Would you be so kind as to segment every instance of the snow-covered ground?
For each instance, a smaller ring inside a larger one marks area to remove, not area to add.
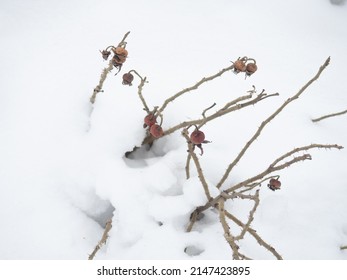
[[[347,55],[347,5],[333,5],[327,0],[294,0],[290,1],[260,0],[124,1],[86,1],[1,0],[0,5],[0,234],[0,259],[86,259],[102,236],[104,223],[113,215],[113,226],[107,243],[96,255],[96,259],[231,259],[232,253],[223,236],[223,230],[213,210],[189,233],[184,232],[192,209],[207,202],[195,171],[189,181],[185,179],[186,142],[179,132],[157,141],[151,151],[133,160],[124,158],[124,153],[142,142],[145,132],[142,126],[145,113],[137,93],[138,79],[131,88],[121,84],[121,74],[108,78],[92,109],[89,99],[106,64],[98,51],[119,41],[127,31],[132,31],[127,39],[129,55],[121,73],[134,69],[149,80],[142,91],[150,107],[161,105],[166,98],[227,66],[240,55],[255,58],[259,69],[251,78],[229,72],[174,101],[165,111],[164,129],[183,121],[200,117],[202,110],[215,102],[220,106],[245,93],[255,85],[259,91],[264,88],[269,93],[279,92],[281,96],[267,99],[256,105],[210,122],[203,130],[210,141],[200,161],[211,189],[220,179],[225,169],[253,134],[262,121],[287,99],[294,94],[316,73],[327,57],[331,55],[331,62],[320,78],[304,94],[269,124],[235,169],[226,184],[240,181],[260,172],[277,157],[294,148],[314,143],[347,145],[346,114],[313,124],[311,118],[347,109],[346,71]],[[274,192],[263,186],[260,192],[261,200],[252,227],[286,259],[347,259],[347,250],[340,250],[340,246],[347,245],[347,188],[346,177],[347,153],[346,149],[339,151],[311,150],[313,160],[300,163],[281,171],[282,190]],[[245,238],[240,245],[243,252],[256,259],[273,259],[272,255],[250,238]],[[248,204],[236,200],[230,206],[235,215],[243,215]]]

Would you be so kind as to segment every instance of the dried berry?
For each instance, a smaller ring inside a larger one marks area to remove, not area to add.
[[[112,49],[116,55],[125,57],[126,58],[128,54],[128,52],[125,48],[121,47],[117,47]]]
[[[271,190],[276,191],[274,190],[279,190],[281,186],[281,182],[277,179],[271,178],[273,179],[270,179],[268,186]]]
[[[132,80],[133,82],[134,76],[130,73],[125,73],[122,78],[123,78],[122,84],[124,85],[128,85],[131,86],[132,84]]]
[[[113,58],[117,63],[121,64],[125,62],[128,54],[128,51],[125,49],[121,47],[117,47],[112,49],[114,53],[115,54]]]
[[[150,128],[150,132],[153,137],[156,138],[161,138],[159,137],[163,136],[163,130],[161,126],[157,124],[153,124]]]
[[[257,71],[257,65],[254,63],[248,63],[246,66],[246,75],[250,76],[251,75]]]
[[[105,50],[101,51],[100,51],[104,60],[108,60],[109,57],[111,53],[112,52]]]
[[[197,145],[203,143],[205,139],[205,134],[201,131],[197,129],[193,131],[190,136],[190,140],[192,143]]]
[[[156,118],[154,114],[151,113],[147,115],[144,119],[144,127],[150,126],[148,127],[150,127],[156,123]]]
[[[246,71],[246,66],[244,61],[240,59],[239,59],[235,61],[234,64],[234,72],[236,72],[237,73]]]

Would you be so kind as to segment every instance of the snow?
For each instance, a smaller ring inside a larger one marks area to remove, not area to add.
[[[0,136],[0,259],[86,259],[102,236],[105,222],[112,218],[112,226],[107,243],[96,255],[96,259],[231,259],[232,253],[224,238],[217,211],[210,208],[189,234],[185,232],[191,212],[207,201],[195,169],[191,167],[191,179],[185,180],[187,145],[179,132],[158,140],[150,151],[138,150],[133,158],[124,158],[125,153],[140,145],[145,133],[142,126],[145,113],[137,93],[137,77],[132,88],[121,84],[121,73],[134,69],[149,80],[142,90],[150,108],[160,105],[166,98],[227,66],[238,57],[245,55],[256,59],[259,70],[249,79],[229,72],[170,103],[165,111],[163,125],[165,129],[183,121],[199,118],[203,110],[216,102],[217,106],[208,112],[213,113],[227,102],[245,93],[255,85],[259,93],[263,88],[269,93],[279,92],[281,96],[267,99],[255,105],[210,122],[204,129],[206,139],[212,141],[204,146],[204,155],[199,157],[212,197],[220,193],[214,186],[219,181],[225,170],[266,117],[304,85],[315,73],[327,57],[331,55],[331,62],[318,81],[314,82],[300,98],[289,106],[267,126],[233,171],[225,185],[241,181],[262,171],[277,157],[294,148],[314,143],[347,145],[346,114],[312,124],[312,118],[346,109],[347,99],[345,73],[347,58],[347,4],[333,5],[327,0],[284,1],[266,0],[149,1],[131,0],[121,3],[117,1],[42,1],[2,0],[0,6],[0,33],[2,40],[0,47]],[[340,246],[347,245],[346,173],[347,155],[345,150],[311,150],[313,159],[280,171],[282,190],[274,192],[263,186],[260,192],[260,203],[251,227],[286,259],[347,259],[347,250],[339,250]],[[112,44],[117,44],[127,31],[132,31],[127,39],[129,56],[120,74],[108,77],[93,107],[88,101],[106,63],[98,51]],[[274,259],[247,234],[240,244],[243,251],[255,259]],[[245,221],[252,203],[234,199],[226,204],[236,216]]]

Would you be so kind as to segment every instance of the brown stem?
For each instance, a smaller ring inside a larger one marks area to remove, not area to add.
[[[205,124],[208,122],[224,115],[251,105],[253,105],[269,96],[276,96],[279,94],[274,94],[268,95],[264,93],[261,93],[252,100],[244,103],[237,104],[240,100],[244,100],[253,96],[249,95],[248,95],[240,97],[233,101],[231,102],[235,102],[235,105],[231,107],[227,108],[225,108],[226,106],[219,110],[215,113],[205,118],[202,118],[190,121],[186,121],[179,124],[169,129],[164,132],[165,136],[175,132],[176,131],[183,128],[194,125],[198,126],[198,128],[200,128]]]
[[[249,217],[247,222],[244,226],[240,234],[240,235],[235,238],[237,240],[243,239],[251,224],[254,219],[254,215],[258,206],[259,206],[260,201],[259,196],[259,190],[257,190],[255,196],[251,199],[254,200],[254,205],[249,214]]]
[[[196,169],[198,173],[198,177],[203,187],[208,201],[210,201],[212,198],[209,191],[209,188],[204,175],[198,158],[196,154],[193,149],[193,144],[190,142],[187,129],[185,129],[182,133],[182,134],[185,138],[187,140],[188,146],[188,150],[189,154],[193,160],[196,167]]]
[[[312,122],[316,122],[320,121],[324,119],[333,117],[345,114],[347,113],[347,110],[346,110],[339,112],[326,115],[323,116],[315,119],[312,119]]]
[[[247,232],[249,233],[255,238],[259,245],[263,246],[265,248],[269,251],[279,260],[283,260],[282,256],[270,245],[263,240],[257,233],[256,230],[255,230],[250,227],[248,227]],[[225,215],[239,226],[243,228],[245,227],[245,224],[243,223],[233,215],[227,211],[225,211]]]
[[[191,155],[192,154],[188,153],[186,163],[185,169],[186,173],[186,179],[188,180],[190,177],[190,165]],[[188,148],[189,150],[189,147]]]
[[[93,105],[95,102],[95,100],[98,93],[102,91],[103,84],[106,79],[108,74],[110,73],[114,66],[113,65],[112,61],[109,61],[109,64],[107,68],[104,68],[100,77],[99,83],[98,84],[95,88],[91,97],[90,96],[90,101]]]
[[[221,198],[218,203],[218,205],[219,219],[223,229],[224,233],[224,237],[232,250],[233,254],[233,258],[234,260],[238,260],[240,259],[239,252],[239,248],[235,241],[235,237],[231,234],[230,229],[226,221],[224,205],[224,200],[225,199]]]
[[[229,176],[232,170],[241,159],[244,155],[248,149],[259,136],[267,124],[272,120],[288,105],[295,100],[299,98],[302,93],[315,81],[319,78],[320,75],[323,71],[328,65],[330,61],[330,57],[328,57],[321,67],[319,69],[315,76],[308,81],[296,94],[288,99],[272,114],[264,121],[261,124],[255,133],[251,138],[245,145],[234,161],[230,163],[225,172],[222,178],[218,184],[217,183],[217,188],[220,188],[227,179]]]
[[[334,148],[338,149],[342,149],[344,147],[337,145],[331,145],[313,144],[295,149],[278,158],[271,163],[267,169],[255,176],[249,178],[239,183],[238,183],[227,189],[222,193],[209,201],[205,205],[197,207],[194,211],[201,213],[211,207],[215,207],[216,203],[218,202],[220,198],[226,198],[226,194],[230,196],[228,199],[234,198],[240,195],[240,192],[236,193],[234,192],[238,189],[245,187],[247,188],[249,185],[257,181],[261,180],[262,183],[265,179],[263,178],[273,172],[281,170],[290,166],[295,163],[302,161],[309,160],[311,159],[311,155],[305,154],[301,156],[295,157],[287,162],[277,165],[275,165],[279,163],[280,158],[282,162],[286,157],[292,156],[295,150],[297,152],[301,151],[316,148],[321,148],[330,149]],[[195,221],[191,221],[191,224],[194,224]],[[190,225],[191,229],[194,225]]]
[[[92,96],[90,97],[90,101],[93,105],[95,103],[96,97],[98,93],[102,91],[103,84],[108,75],[114,67],[113,64],[112,60],[110,60],[109,63],[108,67],[103,69],[103,71],[100,77],[100,79],[98,85],[94,88]],[[121,41],[118,45],[119,47],[125,45],[126,45],[125,39],[126,39],[130,32],[130,31],[124,35],[122,40]],[[107,49],[111,47],[111,48],[114,46],[108,46]]]
[[[138,95],[144,107],[144,109],[149,115],[150,111],[150,110],[142,94],[142,91],[144,86],[146,82],[146,77],[142,78],[140,75],[141,79],[141,81],[138,87]],[[135,72],[137,73],[136,70]]]
[[[125,40],[130,33],[130,31],[128,31],[123,37],[122,39],[118,45],[118,47],[121,47],[126,45],[126,44]]]
[[[108,234],[112,227],[112,220],[110,220],[106,222],[106,224],[105,229],[101,239],[96,246],[91,254],[89,255],[88,260],[93,260],[96,254],[105,243],[106,245],[106,242],[109,236],[108,235]]]
[[[173,101],[180,96],[187,92],[192,91],[198,89],[198,87],[206,82],[210,81],[220,76],[224,73],[233,69],[234,69],[233,63],[232,65],[223,69],[217,73],[208,77],[205,77],[203,78],[198,82],[194,85],[185,89],[182,90],[165,100],[162,106],[159,108],[158,113],[158,114],[162,113],[169,103]]]

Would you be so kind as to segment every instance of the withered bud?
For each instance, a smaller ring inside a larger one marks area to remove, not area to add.
[[[104,60],[108,60],[109,57],[111,53],[112,52],[105,50],[99,52],[101,53]]]

